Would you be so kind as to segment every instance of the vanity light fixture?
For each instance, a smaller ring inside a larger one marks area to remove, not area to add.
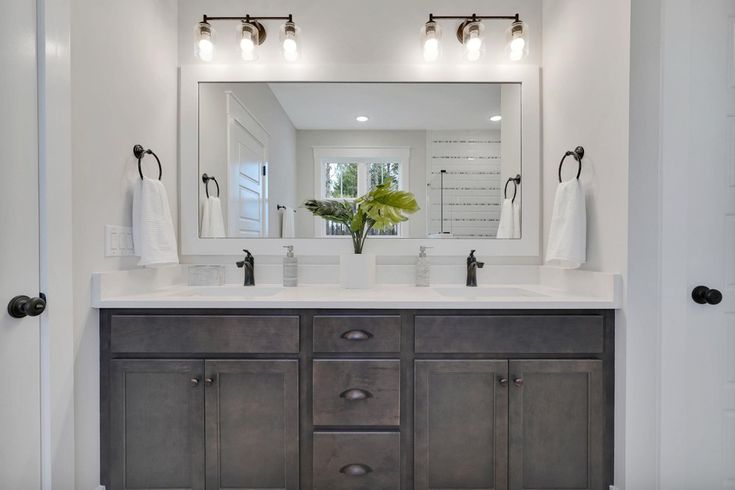
[[[441,33],[437,20],[449,19],[462,21],[457,30],[457,38],[464,47],[466,61],[475,62],[481,58],[484,51],[484,29],[483,20],[512,20],[513,22],[506,33],[507,41],[506,52],[511,61],[517,61],[528,55],[527,27],[525,23],[521,21],[518,14],[511,16],[479,16],[474,13],[470,16],[437,16],[429,13],[429,19],[421,30],[421,36],[424,61],[433,62],[439,58]]]
[[[360,115],[355,118],[357,122],[366,122],[369,120],[368,116]]]
[[[299,57],[298,34],[299,30],[293,21],[292,15],[284,16],[253,16],[247,15],[243,17],[212,17],[205,14],[202,21],[195,26],[196,44],[196,54],[202,61],[209,62],[213,60],[215,52],[214,41],[214,31],[209,21],[240,21],[237,30],[237,40],[240,46],[241,56],[244,61],[253,61],[257,59],[257,47],[262,44],[266,39],[267,32],[261,21],[280,20],[286,21],[281,27],[281,40],[283,56],[288,61],[295,61]]]

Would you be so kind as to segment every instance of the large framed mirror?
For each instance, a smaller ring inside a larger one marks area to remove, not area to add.
[[[308,199],[336,199],[350,202],[388,180],[393,188],[413,193],[421,208],[407,221],[388,229],[371,232],[370,247],[376,254],[414,254],[418,244],[434,246],[438,254],[454,254],[467,248],[492,249],[499,255],[538,255],[540,185],[538,69],[523,67],[467,76],[461,81],[446,79],[354,79],[328,76],[259,80],[228,67],[223,74],[197,67],[184,67],[181,76],[181,235],[183,254],[235,254],[241,247],[275,255],[282,244],[295,244],[302,253],[337,254],[349,248],[346,228],[313,215],[301,205]]]

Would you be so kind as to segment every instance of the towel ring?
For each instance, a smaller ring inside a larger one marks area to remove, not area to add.
[[[514,203],[517,195],[518,186],[520,185],[521,181],[521,175],[517,173],[516,177],[512,177],[507,180],[505,184],[504,191],[504,198],[507,199],[507,192],[508,186],[512,181],[514,185],[514,193],[512,199],[512,203]]]
[[[573,156],[578,164],[578,170],[576,178],[578,180],[581,174],[582,164],[582,160],[584,156],[585,152],[584,148],[581,146],[577,146],[574,151],[567,151],[562,158],[559,166],[558,175],[559,183],[563,182],[562,181],[562,170],[563,164],[565,160],[568,156]]]
[[[208,184],[210,180],[215,182],[214,183],[216,184],[217,192],[217,196],[219,199],[220,195],[220,187],[218,183],[218,182],[214,176],[209,176],[205,173],[203,173],[202,176],[202,180],[205,185],[205,187],[206,197],[209,198],[210,196],[208,189]]]
[[[162,176],[162,166],[160,160],[154,152],[150,149],[146,150],[140,144],[136,144],[133,149],[134,156],[138,159],[138,166],[139,174],[142,181],[144,179],[141,167],[141,161],[145,154],[150,154],[154,156],[158,164],[159,171],[159,175],[158,180],[161,180]]]

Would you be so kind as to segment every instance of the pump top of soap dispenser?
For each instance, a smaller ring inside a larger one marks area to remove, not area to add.
[[[419,257],[427,257],[426,251],[429,249],[433,248],[434,247],[423,246],[418,247],[420,248]]]
[[[294,257],[294,246],[292,245],[287,245],[289,246],[284,246],[282,247],[287,249],[286,257]]]

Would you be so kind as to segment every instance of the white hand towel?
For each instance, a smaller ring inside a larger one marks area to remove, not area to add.
[[[219,197],[211,196],[204,199],[203,206],[202,215],[201,236],[204,238],[221,238],[226,236],[225,230],[224,219],[221,205],[221,201]]]
[[[289,207],[283,207],[280,209],[281,217],[281,238],[295,238],[295,210]]]
[[[558,184],[556,192],[549,234],[546,258],[548,264],[571,269],[577,268],[586,262],[586,208],[584,192],[578,178]]]
[[[513,204],[513,234],[512,238],[517,239],[521,239],[521,220],[520,205],[517,199]]]
[[[509,239],[513,238],[514,230],[514,212],[513,207],[514,205],[511,199],[504,199],[503,204],[502,202],[499,224],[496,237],[498,239]]]
[[[135,184],[133,203],[133,235],[135,252],[140,258],[138,265],[146,266],[178,263],[177,244],[168,200],[165,188],[159,180],[145,178]]]

